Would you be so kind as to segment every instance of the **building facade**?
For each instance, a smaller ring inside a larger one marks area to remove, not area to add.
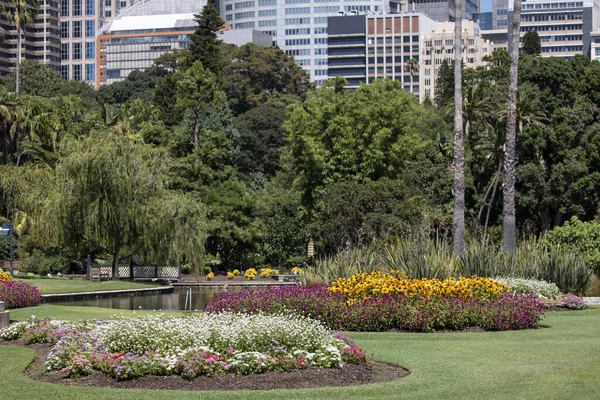
[[[522,5],[521,20],[521,37],[528,31],[536,30],[540,37],[543,57],[561,57],[569,59],[577,55],[591,56],[591,32],[597,29],[600,15],[600,0],[529,0]],[[514,2],[510,0],[509,5],[508,19],[511,20]]]
[[[311,80],[318,85],[322,84],[327,77],[327,43],[328,33],[327,18],[341,14],[349,15],[368,12],[379,13],[387,10],[388,0],[341,0],[335,1],[307,0],[222,0],[219,3],[219,12],[226,23],[232,26],[233,30],[244,29],[257,29],[274,37],[275,43],[287,54],[294,57],[296,64],[302,67],[309,73]]]
[[[48,66],[57,72],[60,70],[60,42],[59,19],[59,5],[58,0],[41,0],[40,5],[39,12],[33,23],[26,26],[22,35],[21,50],[22,48],[21,61],[30,60],[37,61]],[[14,68],[17,62],[18,34],[14,25],[8,23],[5,15],[0,15],[0,30],[3,34],[3,39],[0,45],[0,79],[9,73],[12,68]]]
[[[508,30],[508,0],[492,0],[492,25],[491,30]]]
[[[378,78],[384,78],[400,81],[404,89],[420,97],[421,89],[421,77],[419,63],[422,52],[423,40],[424,35],[433,32],[436,22],[421,13],[407,13],[405,14],[365,15],[346,17],[329,17],[329,47],[328,56],[329,78],[341,76],[348,80],[348,87],[357,87],[362,82],[369,83]]]
[[[60,55],[61,59],[60,74],[63,79],[85,81],[93,85],[96,81],[96,32],[104,22],[115,16],[120,9],[129,7],[131,0],[58,0],[60,4]]]
[[[590,53],[591,59],[596,61],[600,61],[600,31],[596,31],[591,33],[591,49]]]
[[[421,13],[438,22],[455,21],[455,0],[390,0],[390,12],[394,13],[413,12]],[[476,19],[479,8],[478,1],[470,0],[464,0],[462,14],[463,19],[472,20]]]
[[[200,13],[206,4],[206,0],[184,0],[179,3],[167,0],[150,0],[144,2],[140,2],[124,10],[107,22],[98,32],[96,37],[97,51],[96,87],[124,80],[134,70],[144,70],[152,66],[157,58],[176,49],[187,49],[191,43],[191,37],[197,29],[195,14]],[[219,39],[231,44],[242,45],[250,42],[263,46],[271,46],[273,42],[273,37],[255,29],[240,29],[233,31],[228,26],[218,33]]]
[[[455,26],[454,22],[448,22],[444,23],[437,23],[435,28],[430,35],[425,37],[422,49],[420,68],[422,73],[420,89],[421,88],[420,97],[433,99],[435,95],[435,91],[439,69],[445,59],[449,63],[454,62],[454,56],[455,48],[454,44],[455,38]],[[462,25],[463,29],[462,42],[463,42],[462,55],[463,65],[468,68],[473,68],[479,66],[485,65],[483,58],[493,52],[494,46],[490,41],[486,40],[481,37],[478,25],[472,21],[463,21]]]

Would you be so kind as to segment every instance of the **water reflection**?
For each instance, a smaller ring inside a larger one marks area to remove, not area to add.
[[[120,297],[118,296],[112,297],[85,299],[81,299],[66,301],[52,302],[52,304],[75,306],[85,306],[106,308],[135,310],[139,309],[150,310],[161,310],[165,311],[174,310],[183,310],[186,298],[186,292],[185,288],[176,288],[174,292],[169,294],[147,295],[137,295],[129,297]],[[228,289],[220,288],[192,288],[192,310],[203,310],[211,299],[217,294],[227,292],[236,292],[247,289],[243,287],[233,287]]]

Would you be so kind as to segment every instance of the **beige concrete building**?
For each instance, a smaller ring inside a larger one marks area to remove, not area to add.
[[[26,26],[24,32],[21,45],[22,49],[21,61],[30,60],[37,61],[47,65],[58,72],[60,68],[60,42],[59,19],[59,0],[41,0],[39,12],[33,23]],[[15,67],[17,60],[18,36],[17,31],[13,25],[8,23],[5,14],[0,15],[0,30],[3,34],[3,40],[0,46],[0,79],[9,73],[11,69]]]
[[[434,99],[436,83],[439,69],[443,61],[453,62],[455,48],[454,44],[455,34],[455,26],[454,22],[444,22],[442,23],[437,23],[435,29],[430,34],[424,38],[424,42],[420,59],[420,98],[424,99],[428,97]],[[493,45],[490,41],[483,39],[480,35],[478,25],[472,21],[468,21],[464,20],[462,23],[463,29],[462,41],[463,39],[462,57],[465,67],[477,67],[485,64],[483,58],[493,52]]]

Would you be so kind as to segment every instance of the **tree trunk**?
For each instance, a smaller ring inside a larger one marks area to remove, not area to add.
[[[520,32],[520,17],[522,0],[514,0],[514,11],[512,25],[512,39],[509,92],[508,101],[507,126],[505,142],[503,192],[503,246],[506,252],[513,253],[516,249],[516,224],[515,201],[516,161],[516,147],[517,109],[517,89],[519,54]]]
[[[194,150],[197,150],[199,146],[199,118],[198,113],[194,113],[194,133],[193,142]]]
[[[112,279],[118,282],[119,278],[119,258],[120,250],[122,246],[122,232],[120,228],[115,228],[115,238],[113,251],[112,274]]]
[[[464,164],[464,140],[462,106],[462,9],[462,0],[455,0],[455,66],[454,64],[455,89],[454,97],[455,103],[454,134],[453,185],[454,220],[453,235],[454,247],[457,254],[462,254],[465,249],[465,199],[464,195],[465,187]]]
[[[490,201],[488,205],[488,209],[484,226],[484,234],[483,236],[484,244],[487,244],[487,229],[490,215],[497,188],[499,177],[500,174],[502,170],[502,160],[500,160],[496,174],[495,173],[494,184],[493,189]]]
[[[16,73],[15,90],[16,94],[19,94],[20,80],[20,71],[21,53],[22,51],[21,46],[21,30],[19,26],[17,26],[18,38],[17,60],[16,67]],[[18,14],[17,13],[17,18],[19,18]]]

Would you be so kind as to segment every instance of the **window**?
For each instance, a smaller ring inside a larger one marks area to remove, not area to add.
[[[110,18],[112,15],[112,11],[110,10],[106,10],[105,12],[105,16],[106,18]]]
[[[261,27],[273,26],[277,26],[277,20],[261,20],[263,21],[258,21],[258,26]]]
[[[250,8],[255,6],[255,2],[253,1],[247,1],[243,2],[235,3],[235,7],[234,7],[237,11],[237,9]]]
[[[250,18],[254,18],[255,16],[255,12],[253,11],[247,11],[249,12],[245,12],[235,13],[235,18],[236,20]]]
[[[85,45],[85,58],[88,59],[95,59],[95,42],[86,42]]]
[[[81,16],[82,14],[82,6],[81,1],[83,0],[72,0],[72,16]]]
[[[302,39],[291,39],[285,40],[285,44],[286,46],[305,45],[310,45],[310,39],[308,38],[304,38]]]
[[[60,15],[63,16],[69,16],[69,0],[61,0],[60,5]],[[61,72],[62,74],[62,71]]]
[[[276,16],[277,14],[277,10],[275,9],[271,9],[267,10],[259,10],[258,12],[258,16],[261,17],[272,16]]]
[[[227,6],[226,4],[226,11],[232,11],[233,7],[233,6],[232,4],[228,4]]]
[[[95,0],[85,0],[86,2],[86,14],[87,16],[91,16],[95,15]]]
[[[61,43],[61,60],[69,60],[69,44],[67,43]]]
[[[287,29],[285,30],[285,34],[286,36],[299,35],[305,35],[310,34],[310,28],[294,28],[292,29]]]
[[[110,79],[120,78],[120,70],[118,69],[108,69],[106,72],[106,77]]]
[[[326,38],[315,38],[314,40],[314,44],[327,44],[327,40],[329,39]]]
[[[310,24],[310,18],[288,18],[286,19],[285,20],[285,24],[288,25],[293,25]]]
[[[87,20],[85,21],[86,31],[86,37],[95,37],[95,21],[93,20]]]
[[[72,59],[75,60],[80,60],[82,56],[81,51],[82,53],[82,48],[81,43],[73,43],[72,46]]]
[[[250,22],[238,23],[234,25],[234,29],[241,29],[254,28],[255,26],[255,22],[254,21]]]
[[[81,81],[82,79],[82,74],[81,65],[79,64],[75,65],[73,65],[73,79],[76,80]]]
[[[327,27],[318,27],[314,28],[314,33],[317,34],[327,34]]]
[[[258,0],[258,5],[261,6],[272,6],[277,4],[277,0]]]
[[[61,67],[60,74],[62,79],[68,80],[69,78],[69,65],[61,65]]]
[[[287,8],[285,9],[285,13],[286,15],[303,14],[309,14],[310,12],[310,7],[299,7],[297,8]],[[316,13],[316,9],[319,7],[315,7],[315,11]]]
[[[82,34],[81,29],[81,21],[73,21],[72,24],[72,37],[75,38],[80,38]]]
[[[85,65],[86,69],[86,81],[94,81],[95,79],[95,64],[87,64]]]
[[[105,6],[107,7],[111,7],[112,5],[112,0],[105,0]]]
[[[61,38],[69,38],[69,22],[67,21],[61,21],[60,24]]]

